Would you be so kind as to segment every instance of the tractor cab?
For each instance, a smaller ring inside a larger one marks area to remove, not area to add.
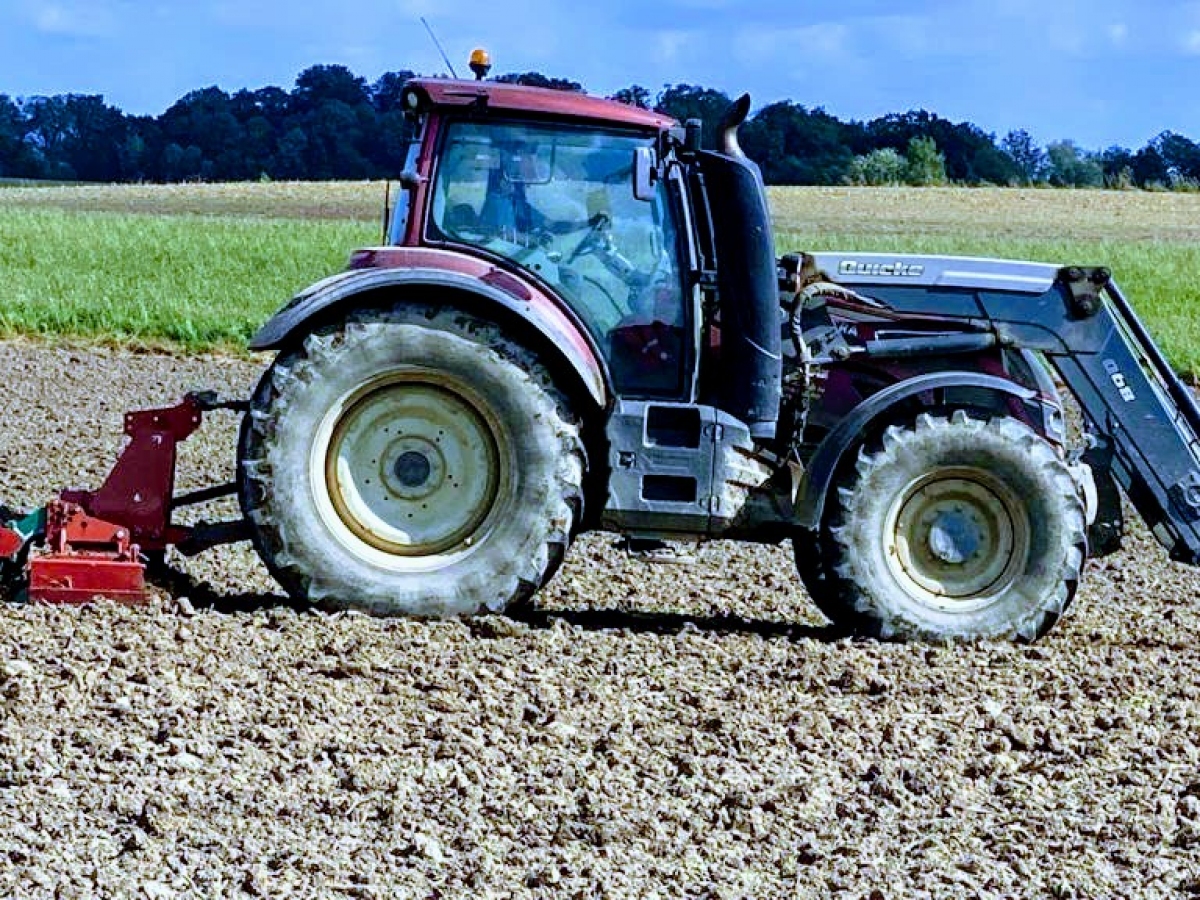
[[[765,200],[757,171],[739,152],[700,152],[697,130],[688,139],[670,118],[619,103],[575,94],[496,83],[416,79],[408,84],[403,102],[418,128],[388,237],[393,245],[437,248],[488,262],[546,294],[577,322],[605,369],[611,396],[622,400],[712,404],[747,422],[755,436],[773,436],[779,401],[779,326],[774,252]],[[717,319],[725,322],[723,343],[715,339]],[[717,379],[701,367],[725,373]]]

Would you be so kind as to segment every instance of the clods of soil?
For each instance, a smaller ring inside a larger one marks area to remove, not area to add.
[[[797,583],[788,548],[705,544],[687,565],[651,565],[618,552],[611,535],[585,535],[530,615],[447,622],[413,622],[309,611],[286,602],[247,546],[225,548],[184,563],[147,608],[0,606],[0,896],[25,897],[828,897],[1168,897],[1200,895],[1200,572],[1170,562],[1138,523],[1120,554],[1092,563],[1074,610],[1049,637],[1032,647],[901,645],[833,638]],[[0,501],[18,509],[38,506],[64,486],[98,485],[119,447],[125,409],[173,403],[184,391],[207,386],[244,396],[260,372],[257,361],[55,348],[0,342]],[[181,491],[231,477],[235,417],[218,413],[184,446]]]

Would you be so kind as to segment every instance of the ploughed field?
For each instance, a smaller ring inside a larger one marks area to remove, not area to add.
[[[148,609],[0,607],[0,896],[43,897],[857,897],[1161,897],[1200,894],[1200,572],[1170,563],[1138,523],[1121,553],[1093,564],[1072,615],[1034,647],[902,645],[832,639],[797,583],[788,548],[705,544],[691,565],[649,565],[618,554],[609,534],[582,537],[531,615],[460,622],[409,622],[297,610],[283,599],[246,545],[188,561]],[[124,409],[171,403],[186,390],[208,386],[243,395],[258,375],[260,360],[63,347],[0,341],[0,500],[20,508],[39,505],[63,485],[98,485],[117,449]],[[230,477],[236,422],[216,412],[184,448],[180,490]]]

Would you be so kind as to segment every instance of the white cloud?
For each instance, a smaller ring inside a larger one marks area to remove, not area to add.
[[[886,15],[857,17],[819,22],[789,28],[749,25],[737,30],[732,50],[738,61],[750,69],[776,68],[782,70],[830,64],[862,64],[877,55],[907,59],[958,52],[954,43],[934,41],[934,26],[929,18],[913,15]]]
[[[937,48],[930,41],[931,33],[937,28],[929,18],[912,15],[893,15],[876,17],[866,20],[877,42],[884,43],[892,49],[906,56],[924,55]]]
[[[80,37],[91,37],[111,35],[115,29],[115,17],[113,8],[107,3],[53,2],[32,4],[27,7],[34,28],[43,34]]]
[[[1185,34],[1182,39],[1181,45],[1183,52],[1189,55],[1195,55],[1200,56],[1200,29],[1196,29]]]
[[[733,53],[742,64],[750,68],[777,68],[791,64],[846,61],[850,28],[843,22],[823,22],[791,28],[780,28],[749,26],[739,29],[734,38]]]
[[[1128,37],[1128,26],[1123,22],[1118,22],[1109,26],[1108,31],[1109,38],[1113,45],[1118,46],[1124,45]]]
[[[435,0],[399,0],[397,7],[400,14],[406,18],[413,19],[438,13],[446,5]]]
[[[675,62],[680,56],[682,51],[688,48],[691,43],[692,36],[689,32],[680,30],[659,31],[654,37],[654,57],[658,62],[667,63]]]

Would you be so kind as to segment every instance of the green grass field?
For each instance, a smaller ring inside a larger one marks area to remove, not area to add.
[[[378,241],[379,228],[368,208],[372,196],[381,207],[384,188],[359,184],[350,188],[339,185],[293,185],[13,188],[0,192],[0,334],[78,337],[125,344],[174,345],[187,349],[239,349],[249,335],[298,289],[343,267],[351,247]],[[358,206],[346,206],[339,197],[356,197]]]
[[[238,348],[250,333],[298,289],[342,267],[352,247],[378,242],[384,189],[380,183],[272,184],[230,185],[11,187],[0,192],[0,334],[80,338],[125,344],[172,345],[189,350]],[[779,250],[843,249],[980,255],[1110,267],[1174,363],[1191,376],[1200,374],[1200,217],[1200,194],[996,189],[778,188],[770,190]]]

